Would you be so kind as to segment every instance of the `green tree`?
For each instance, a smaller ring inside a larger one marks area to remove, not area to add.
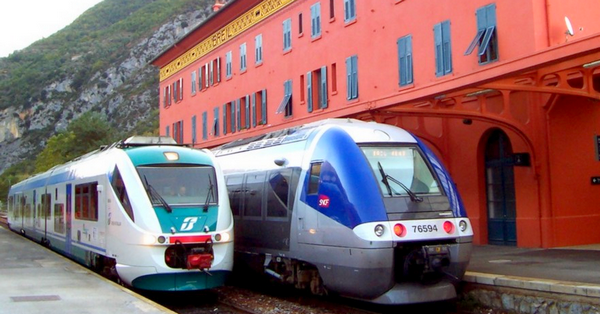
[[[120,135],[112,130],[104,115],[94,112],[86,112],[77,119],[71,122],[65,131],[59,133],[49,139],[45,147],[37,157],[35,163],[35,169],[37,173],[45,171],[56,165],[61,164],[92,151],[97,150],[101,145],[113,143]]]

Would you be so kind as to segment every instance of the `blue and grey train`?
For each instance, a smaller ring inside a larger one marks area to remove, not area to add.
[[[270,278],[320,295],[329,293],[379,304],[405,304],[447,300],[456,297],[456,285],[465,273],[471,254],[473,232],[458,192],[446,169],[427,146],[413,135],[395,126],[349,119],[329,119],[226,144],[213,150],[225,174],[235,225],[236,266],[263,273]]]
[[[144,290],[170,291],[199,290],[222,286],[233,268],[233,219],[223,174],[212,153],[206,150],[198,150],[178,145],[169,137],[133,137],[99,149],[11,186],[8,197],[8,221],[10,229],[42,243],[80,263],[121,281],[125,285]]]

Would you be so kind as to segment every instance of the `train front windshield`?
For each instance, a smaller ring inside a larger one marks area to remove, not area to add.
[[[208,166],[141,166],[137,168],[138,172],[150,199],[155,206],[162,206],[208,205],[217,204],[217,187],[214,167]]]
[[[416,146],[362,146],[361,148],[374,172],[383,195],[387,197],[401,196],[405,196],[413,193],[417,195],[440,195],[440,185],[421,153]]]

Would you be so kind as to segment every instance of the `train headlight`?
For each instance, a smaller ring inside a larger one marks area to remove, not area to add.
[[[158,242],[161,244],[165,243],[166,242],[166,238],[163,236],[159,236],[158,238]]]
[[[164,152],[164,154],[167,160],[172,161],[180,160],[179,159],[179,154],[176,152]]]
[[[156,238],[154,235],[148,234],[144,234],[142,237],[142,241],[141,241],[143,245],[148,245],[157,243],[156,242]]]
[[[462,232],[466,231],[467,227],[468,226],[466,221],[465,220],[461,220],[459,223],[459,228],[461,232]]]
[[[383,225],[379,224],[375,226],[374,231],[375,235],[379,237],[381,237],[383,235],[384,231],[385,230]]]
[[[228,232],[224,232],[222,233],[218,233],[214,235],[214,241],[217,242],[226,242],[230,240],[230,235]]]

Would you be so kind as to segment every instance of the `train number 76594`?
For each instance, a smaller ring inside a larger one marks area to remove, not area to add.
[[[438,229],[436,225],[414,225],[413,228],[413,232],[418,233],[438,232]]]

